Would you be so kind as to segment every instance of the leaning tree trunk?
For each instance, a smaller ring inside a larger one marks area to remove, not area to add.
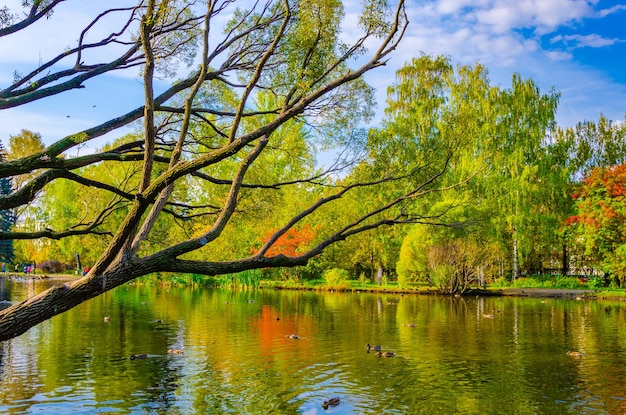
[[[20,303],[3,310],[0,316],[0,341],[4,341],[20,335],[36,325],[103,293],[125,283],[146,272],[139,263],[127,263],[117,262],[105,274],[97,276],[89,275],[69,283],[58,283],[45,291]]]

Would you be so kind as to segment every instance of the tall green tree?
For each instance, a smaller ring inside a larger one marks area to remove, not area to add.
[[[544,95],[532,80],[525,80],[516,74],[512,80],[512,87],[501,91],[497,98],[497,109],[493,157],[489,164],[489,186],[491,190],[489,196],[496,213],[493,224],[497,233],[506,236],[503,242],[510,245],[512,278],[518,278],[520,274],[520,241],[532,237],[535,227],[528,225],[537,213],[533,202],[534,196],[541,189],[539,165],[545,157],[545,143],[555,126],[555,114],[560,95],[554,91]]]
[[[525,258],[526,266],[532,266],[530,258],[538,256],[540,242],[537,230],[544,225],[538,220],[546,206],[540,202],[540,193],[552,189],[542,176],[551,168],[548,159],[548,138],[554,126],[554,115],[558,101],[558,93],[542,94],[533,82],[514,74],[511,89],[490,87],[486,69],[479,65],[454,67],[447,58],[422,56],[399,71],[397,84],[390,88],[390,102],[384,129],[374,134],[380,136],[378,156],[388,152],[395,156],[396,165],[411,168],[439,168],[448,166],[439,178],[438,187],[456,186],[449,192],[430,191],[430,203],[420,203],[424,221],[447,223],[444,219],[447,214],[470,202],[475,207],[474,218],[466,217],[468,225],[480,222],[481,226],[473,228],[482,234],[480,240],[499,242],[501,254],[508,253],[510,260],[506,261],[515,276],[519,275],[519,257]],[[467,182],[464,187],[454,185],[461,182]]]
[[[387,109],[383,127],[371,132],[368,144],[371,149],[373,169],[389,172],[416,173],[411,177],[426,179],[421,183],[412,183],[420,187],[421,203],[406,206],[404,213],[413,218],[419,217],[417,228],[429,224],[446,227],[461,227],[460,218],[475,223],[486,218],[457,215],[456,210],[462,211],[469,201],[476,206],[482,206],[484,181],[476,183],[478,175],[483,172],[494,148],[494,135],[491,127],[496,121],[494,105],[496,90],[490,86],[486,69],[480,65],[455,67],[447,57],[422,56],[413,60],[398,71],[396,82],[389,88]],[[426,252],[454,245],[453,239],[459,238],[458,246],[463,243],[461,239],[469,235],[462,232],[442,233],[450,240],[444,244],[442,238],[435,242],[427,238],[417,238],[421,231],[411,230],[402,243],[397,269],[400,283],[408,283],[415,279],[426,279],[432,282],[433,269],[427,266]],[[465,279],[461,285],[452,277],[445,286],[453,291],[466,289]],[[422,258],[421,265],[416,268],[410,264]],[[455,269],[447,268],[444,272],[460,275]],[[473,227],[474,231],[484,232],[485,227]],[[482,255],[476,255],[477,262],[483,261]],[[390,188],[390,195],[399,190]]]
[[[573,128],[569,128],[560,133],[571,141],[571,172],[573,180],[578,181],[590,174],[592,170],[598,167],[611,167],[626,162],[626,117],[618,123],[608,119],[601,114],[597,122],[590,121],[580,122]]]

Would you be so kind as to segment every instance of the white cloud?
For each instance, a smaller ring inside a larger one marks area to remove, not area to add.
[[[568,46],[575,47],[586,47],[599,48],[613,45],[617,43],[622,43],[626,41],[614,38],[612,39],[606,38],[596,34],[585,35],[575,34],[573,35],[558,35],[550,39],[550,43],[562,43]]]
[[[523,28],[532,28],[539,33],[548,33],[557,27],[594,15],[593,1],[583,0],[438,0],[423,8],[432,10],[438,14],[458,19],[462,15],[467,20],[480,25],[489,26],[493,32],[500,33]]]
[[[488,0],[441,0],[437,2],[435,7],[437,12],[444,15],[449,14],[456,14],[460,12],[465,9],[469,9],[482,8],[489,7],[490,1]]]
[[[598,17],[602,18],[607,16],[618,12],[622,10],[626,10],[626,5],[616,5],[612,7],[607,9],[602,9],[598,11],[597,16]]]
[[[474,0],[465,0],[459,4],[458,10],[463,10],[458,14],[451,16],[442,16],[437,8],[432,3],[408,9],[410,23],[408,34],[402,44],[400,53],[409,56],[420,51],[430,54],[443,54],[463,63],[472,63],[478,61],[487,64],[494,64],[510,66],[516,63],[519,56],[536,51],[539,47],[534,39],[527,39],[513,31],[494,31],[491,25],[476,23],[474,11],[463,8],[466,6],[480,4],[488,5],[486,1]],[[455,3],[446,0],[438,3],[446,10],[453,10]]]
[[[545,56],[552,61],[564,61],[571,60],[572,58],[572,54],[568,52],[560,51],[548,51],[544,52]]]
[[[493,0],[488,7],[476,9],[475,14],[478,23],[491,26],[495,32],[499,33],[522,28],[532,28],[538,33],[548,33],[559,26],[567,24],[593,14],[593,10],[588,1],[582,0]]]

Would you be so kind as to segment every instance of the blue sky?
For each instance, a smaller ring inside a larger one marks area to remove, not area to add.
[[[581,121],[596,121],[601,113],[611,120],[623,120],[626,113],[626,30],[622,28],[626,18],[626,4],[610,0],[406,0],[410,23],[405,38],[388,65],[367,75],[366,80],[377,88],[380,115],[384,106],[386,88],[394,78],[395,71],[405,62],[421,53],[449,56],[454,63],[469,64],[480,62],[488,68],[492,84],[507,88],[514,72],[526,78],[532,78],[545,93],[553,87],[562,94],[556,119],[561,127],[572,126]],[[7,145],[9,135],[16,135],[23,128],[40,132],[47,143],[92,126],[141,105],[143,100],[141,84],[136,71],[87,82],[86,87],[62,96],[0,112],[0,140]],[[40,60],[49,58],[77,40],[77,33],[87,20],[86,11],[97,4],[115,6],[129,4],[122,0],[69,0],[62,4],[52,18],[22,32],[16,37],[0,38],[0,87],[6,86],[16,70],[27,72]],[[354,28],[355,17],[352,10],[361,0],[347,0],[344,35],[349,39]],[[6,0],[1,5],[18,11],[21,0]]]

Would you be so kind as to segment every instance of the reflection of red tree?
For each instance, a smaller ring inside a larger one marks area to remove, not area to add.
[[[311,324],[309,320],[301,321],[296,322],[294,319],[280,316],[278,312],[269,305],[263,305],[257,320],[251,321],[251,327],[258,329],[260,342],[259,349],[261,355],[269,357],[276,354],[276,348],[296,343],[298,348],[298,353],[302,353],[303,361],[305,356],[310,356],[310,348],[311,342],[305,340],[306,338],[299,340],[294,340],[287,337],[291,334],[296,334],[300,336],[306,336],[310,334],[311,330]]]
[[[294,257],[298,255],[302,248],[307,248],[316,235],[316,230],[309,225],[305,225],[300,229],[291,228],[277,240],[267,252],[267,256],[273,256],[281,254],[291,257]],[[263,245],[277,230],[276,228],[266,233],[262,240]]]

